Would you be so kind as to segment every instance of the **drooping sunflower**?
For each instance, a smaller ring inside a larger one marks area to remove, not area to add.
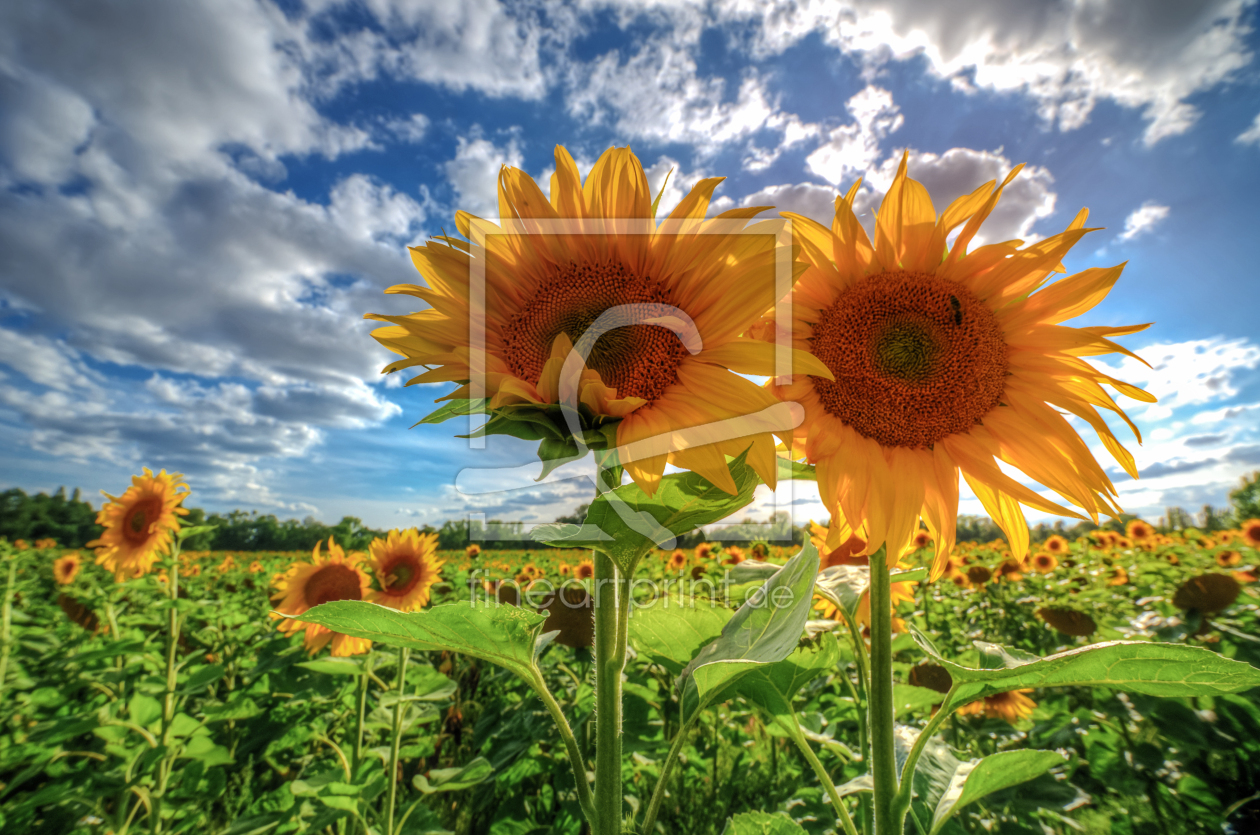
[[[1031,715],[1038,704],[1024,694],[1031,693],[1032,689],[1022,689],[988,696],[964,706],[957,711],[958,715],[983,714],[986,718],[995,719],[1000,718],[1011,724]]]
[[[404,531],[390,530],[385,538],[375,538],[368,548],[380,589],[369,592],[368,599],[373,602],[406,612],[419,610],[429,602],[431,588],[440,578],[440,568],[445,562],[437,557],[437,534],[421,534],[414,528]]]
[[[1023,560],[1030,536],[1020,503],[1052,514],[1084,517],[1037,494],[1000,470],[997,461],[1012,465],[1080,507],[1097,523],[1099,514],[1118,515],[1114,485],[1058,409],[1089,422],[1113,456],[1136,478],[1136,464],[1099,416],[1096,406],[1116,411],[1137,435],[1137,428],[1101,387],[1102,382],[1146,403],[1155,399],[1140,389],[1101,373],[1079,357],[1117,352],[1135,356],[1107,337],[1137,332],[1146,327],[1070,328],[1058,324],[1091,309],[1108,293],[1124,266],[1086,270],[1037,291],[1087,229],[1083,210],[1064,232],[1021,249],[1021,240],[996,243],[968,252],[968,246],[1019,167],[999,186],[990,183],[960,198],[937,216],[926,188],[908,177],[905,156],[878,212],[873,245],[852,211],[858,184],[838,201],[832,228],[788,212],[806,267],[793,292],[792,345],[815,353],[836,378],[804,377],[770,387],[782,398],[803,405],[806,417],[796,432],[793,449],[815,465],[824,506],[856,525],[865,524],[875,545],[885,544],[893,561],[923,519],[937,544],[932,576],[940,576],[955,539],[959,471],[1008,538],[1013,557]],[[768,340],[780,335],[768,316],[758,332]],[[961,224],[963,228],[951,247],[946,238]]]
[[[310,562],[299,561],[290,566],[275,584],[276,592],[271,599],[279,602],[275,608],[278,613],[290,616],[299,615],[320,604],[341,600],[365,600],[370,590],[370,579],[362,568],[363,554],[359,552],[346,553],[330,536],[327,556],[321,555],[321,543],[316,543]],[[280,620],[278,628],[281,633],[290,634],[301,631],[305,633],[304,644],[309,653],[314,654],[331,642],[331,654],[337,658],[366,653],[371,647],[372,641],[334,632],[320,625],[285,618]]]
[[[611,308],[633,311],[633,322],[604,332],[591,346],[576,386],[576,400],[601,421],[620,419],[615,431],[621,464],[643,490],[654,493],[667,463],[694,471],[731,494],[737,491],[724,457],[749,450],[747,461],[766,483],[774,485],[777,469],[770,424],[748,417],[777,405],[774,396],[739,374],[773,375],[775,347],[743,335],[775,301],[776,220],[747,226],[749,220],[769,207],[736,208],[705,221],[712,193],[723,178],[701,179],[659,227],[654,218],[653,198],[642,165],[629,148],[611,148],[601,156],[583,182],[569,152],[557,145],[549,200],[526,172],[504,166],[498,182],[500,226],[457,211],[454,224],[468,242],[444,236],[411,250],[413,262],[429,284],[392,286],[387,292],[415,295],[431,307],[409,316],[367,315],[391,324],[372,333],[379,343],[405,357],[385,368],[386,373],[419,365],[430,366],[411,383],[457,382],[463,385],[444,400],[474,397],[474,372],[483,367],[488,408],[561,403],[565,360],[592,324]],[[736,418],[744,419],[737,438],[721,439],[705,430],[684,449],[671,449],[665,442],[673,432]],[[829,370],[802,349],[793,353],[796,372],[830,376]],[[483,302],[471,283],[474,275],[484,282],[484,316],[472,314]]]
[[[97,514],[96,522],[105,528],[103,535],[85,546],[95,548],[97,564],[114,573],[117,582],[147,574],[162,553],[169,551],[175,533],[179,527],[178,516],[189,512],[180,505],[190,494],[181,474],[168,474],[163,469],[156,477],[147,466],[141,475],[133,476],[131,486],[119,497],[103,494],[110,499]]]
[[[55,560],[53,566],[53,573],[56,583],[60,585],[67,585],[73,582],[81,568],[81,555],[77,552],[70,552]]]

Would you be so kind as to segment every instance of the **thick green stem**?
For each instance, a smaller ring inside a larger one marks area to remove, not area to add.
[[[7,688],[7,668],[10,655],[11,639],[12,604],[12,592],[15,584],[16,566],[16,555],[10,554],[7,559],[8,567],[2,610],[2,616],[0,616],[0,705],[3,704]]]
[[[875,835],[900,835],[901,819],[894,814],[898,789],[898,778],[896,765],[891,646],[892,621],[891,585],[885,550],[881,549],[870,557],[870,625],[871,639],[868,706],[871,746],[871,771],[874,783]]]
[[[596,756],[594,804],[597,819],[593,826],[594,835],[621,835],[623,795],[621,770],[622,762],[622,675],[625,659],[625,635],[628,619],[628,591],[621,588],[616,566],[609,556],[597,551],[595,555],[595,586],[596,742]]]
[[[156,789],[152,794],[151,829],[155,835],[161,831],[161,807],[174,762],[171,733],[175,710],[178,664],[179,618],[178,607],[179,549],[178,539],[172,548],[167,583],[167,589],[169,598],[166,684],[163,702],[161,743],[164,749],[162,758],[158,766],[158,779]]]
[[[830,797],[836,815],[846,835],[858,835],[855,826],[830,776],[825,767],[810,747],[801,730],[794,715],[789,723],[776,718],[776,722],[788,732],[811,766]]]
[[[392,737],[389,764],[389,784],[386,835],[394,835],[394,820],[396,805],[398,782],[397,772],[404,706],[403,698],[405,691],[406,673],[409,656],[409,649],[403,646],[399,651],[399,665],[397,683],[397,701],[395,701],[392,728]]]
[[[550,691],[541,675],[536,672],[534,688],[544,703],[552,717],[561,735],[575,778],[579,802],[584,814],[594,828],[597,817],[594,802],[587,779],[587,768],[574,734],[560,705]]]

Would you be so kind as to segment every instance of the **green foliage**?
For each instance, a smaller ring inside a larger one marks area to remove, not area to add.
[[[1249,476],[1245,476],[1240,479],[1240,486],[1229,494],[1231,504],[1235,518],[1240,523],[1250,519],[1260,518],[1260,471],[1255,471]]]
[[[30,496],[20,489],[13,488],[0,492],[0,536],[11,541],[22,539],[32,542],[51,537],[61,548],[81,548],[88,542],[99,537],[103,530],[95,521],[98,512],[90,504],[80,498],[80,492],[77,487],[69,499],[63,486],[50,496],[44,493]]]

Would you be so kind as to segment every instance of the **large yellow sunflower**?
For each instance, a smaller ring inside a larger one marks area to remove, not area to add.
[[[381,589],[369,591],[368,599],[376,603],[406,612],[419,610],[429,602],[430,589],[440,577],[440,568],[444,563],[437,555],[437,534],[420,534],[414,527],[405,531],[391,530],[384,539],[376,537],[369,546],[369,552]]]
[[[278,613],[290,616],[299,615],[320,604],[340,600],[364,600],[370,591],[370,579],[362,569],[363,553],[357,552],[346,553],[330,536],[327,557],[321,555],[321,544],[317,543],[313,550],[311,562],[294,562],[274,583],[276,591],[271,600],[280,601],[276,607]],[[305,648],[312,654],[332,642],[332,656],[343,657],[366,653],[371,647],[372,641],[334,632],[323,626],[286,618],[279,621],[278,630],[286,634],[305,631]]]
[[[1091,424],[1112,455],[1136,478],[1135,463],[1094,409],[1110,409],[1139,431],[1099,384],[1107,383],[1128,396],[1152,403],[1154,398],[1138,388],[1103,375],[1079,357],[1117,352],[1134,356],[1106,337],[1137,332],[1147,327],[1071,328],[1057,324],[1091,309],[1107,294],[1123,267],[1087,269],[1036,292],[1086,230],[1083,210],[1065,232],[1021,249],[1021,240],[992,244],[967,252],[967,247],[1019,167],[996,189],[991,183],[957,200],[937,217],[927,190],[908,176],[905,157],[879,209],[873,246],[852,212],[858,185],[837,201],[832,228],[788,212],[807,267],[793,291],[792,345],[811,350],[833,372],[835,380],[803,376],[772,388],[782,399],[801,403],[806,413],[792,449],[816,465],[819,490],[827,509],[866,529],[874,546],[886,543],[889,561],[895,560],[923,518],[936,545],[933,578],[941,575],[955,539],[959,469],[987,511],[1007,534],[1013,557],[1023,560],[1030,538],[1020,503],[1054,514],[1083,517],[1031,491],[999,469],[998,460],[1014,466],[1087,512],[1097,522],[1099,513],[1118,515],[1113,484],[1058,409],[1074,414]],[[769,339],[776,329],[767,319],[757,332]],[[951,248],[946,237],[966,222]]]
[[[96,563],[113,572],[118,582],[146,574],[162,553],[169,551],[179,524],[177,516],[189,513],[180,505],[190,493],[181,474],[168,474],[163,469],[156,477],[147,466],[141,475],[133,476],[131,486],[119,497],[103,494],[111,500],[103,506],[96,519],[105,529],[101,537],[88,543],[86,547],[95,548]]]
[[[630,306],[637,322],[606,331],[591,347],[573,394],[598,423],[620,418],[614,434],[623,466],[640,488],[654,494],[667,463],[696,472],[729,493],[736,491],[725,457],[750,449],[747,461],[768,485],[776,482],[773,429],[786,438],[791,430],[751,416],[777,405],[775,397],[739,374],[769,375],[775,372],[775,346],[743,335],[775,301],[776,221],[746,224],[767,207],[737,208],[705,221],[711,195],[723,178],[701,179],[659,227],[654,219],[653,200],[641,163],[628,148],[609,148],[583,181],[569,152],[557,145],[549,200],[526,172],[504,166],[499,176],[500,227],[457,211],[455,225],[471,243],[444,236],[411,250],[413,262],[429,284],[392,286],[387,292],[411,294],[431,307],[409,316],[367,315],[392,324],[373,333],[384,346],[406,357],[386,367],[386,372],[422,365],[430,367],[410,383],[458,382],[463,385],[445,399],[475,398],[479,393],[474,377],[484,370],[484,392],[491,410],[526,404],[558,404],[563,398],[562,366],[591,324],[613,307]],[[830,377],[830,371],[804,350],[793,351],[796,372]],[[699,429],[685,442],[673,432],[741,417],[741,428]],[[469,276],[484,277],[484,305]],[[722,438],[722,431],[735,431],[740,437]],[[484,340],[484,354],[472,346]]]

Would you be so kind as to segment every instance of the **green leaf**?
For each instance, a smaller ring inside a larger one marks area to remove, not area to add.
[[[162,705],[156,698],[139,693],[135,693],[129,701],[128,708],[130,720],[141,727],[147,727],[162,716]]]
[[[251,718],[263,712],[251,698],[243,697],[226,704],[204,709],[206,723],[230,720],[241,720]]]
[[[344,600],[321,604],[296,617],[300,621],[319,624],[337,632],[390,645],[428,651],[443,650],[458,652],[502,666],[531,681],[536,642],[547,616],[526,609],[489,602],[443,604],[421,612],[405,613],[369,602]]]
[[[1056,751],[1042,751],[1025,749],[997,753],[978,760],[960,763],[955,771],[945,792],[936,806],[929,835],[936,835],[948,819],[964,806],[995,792],[1033,779],[1068,760],[1068,757]]]
[[[678,473],[663,477],[654,496],[649,496],[633,482],[601,495],[592,502],[582,526],[545,525],[534,529],[533,535],[536,540],[560,548],[583,548],[601,551],[611,557],[624,574],[630,575],[639,559],[654,547],[673,548],[676,537],[726,517],[749,504],[760,479],[745,462],[747,451],[729,462],[729,469],[737,489],[735,494],[729,494],[693,472]]]
[[[895,715],[899,717],[906,713],[912,713],[922,711],[943,703],[945,699],[945,694],[928,688],[898,683],[894,685],[893,699]]]
[[[1074,686],[1100,686],[1159,696],[1191,696],[1241,692],[1260,685],[1260,671],[1248,664],[1226,658],[1200,647],[1159,643],[1120,641],[1103,643],[1072,649],[1043,658],[996,645],[976,642],[990,669],[972,669],[944,659],[912,624],[910,630],[921,648],[949,672],[955,683],[953,704],[970,702],[985,696],[1022,688]]]
[[[798,647],[812,604],[812,597],[819,561],[817,548],[808,543],[741,606],[723,629],[719,637],[704,647],[682,672],[678,682],[684,693],[684,714],[689,703],[696,709],[703,709],[724,687],[760,666],[783,660]]]
[[[802,480],[817,481],[815,466],[799,461],[791,461],[781,457],[778,460],[778,479],[783,480]]]
[[[493,776],[494,769],[490,762],[483,757],[477,757],[465,766],[459,768],[437,769],[430,770],[427,774],[417,774],[413,780],[413,786],[425,794],[463,790],[484,782]]]
[[[803,835],[807,831],[784,813],[772,814],[758,811],[739,814],[730,818],[722,832],[722,835]]]
[[[792,705],[793,700],[802,687],[814,679],[835,669],[840,659],[839,643],[833,633],[828,632],[798,647],[784,660],[755,669],[739,678],[733,686],[733,691],[759,707],[771,717],[792,723],[796,722]],[[715,701],[723,700],[720,695]]]
[[[637,652],[659,663],[675,676],[679,675],[700,649],[718,636],[733,614],[729,609],[719,608],[707,600],[688,598],[659,598],[651,606],[632,609],[629,621],[629,640]]]
[[[440,407],[423,418],[414,425],[429,424],[438,424],[454,417],[486,412],[486,399],[481,398],[473,399],[457,399],[445,402]]]
[[[181,527],[177,534],[177,540],[182,545],[188,538],[203,534],[213,532],[218,529],[216,525],[200,525],[198,526],[191,526]]]
[[[358,675],[363,672],[359,660],[347,657],[326,657],[298,663],[295,666],[316,672],[334,675]]]
[[[224,666],[217,664],[212,664],[197,668],[191,673],[181,689],[184,692],[191,692],[216,682],[222,678],[225,672]]]

